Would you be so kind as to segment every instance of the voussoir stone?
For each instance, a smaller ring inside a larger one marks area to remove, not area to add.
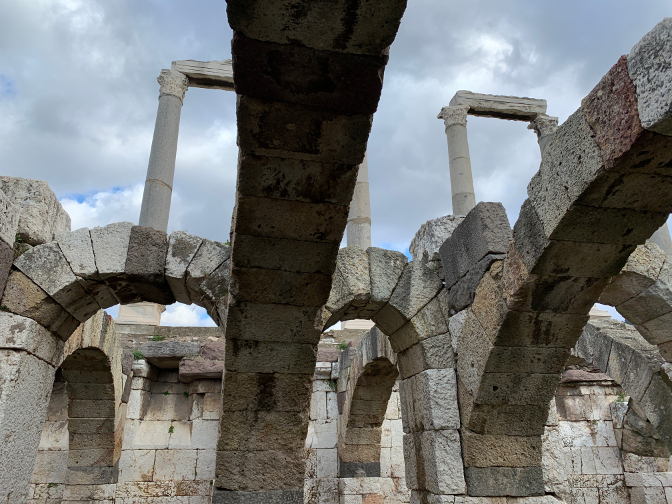
[[[422,259],[425,252],[427,252],[428,260],[433,261],[440,260],[439,249],[443,244],[453,233],[459,224],[464,220],[464,216],[447,215],[425,222],[416,233],[410,244],[409,250],[413,259]]]
[[[644,128],[666,135],[672,135],[672,65],[670,61],[672,54],[672,18],[668,17],[659,23],[634,46],[627,59],[628,72],[636,88],[638,105],[639,117]]]
[[[149,227],[139,226],[134,226],[131,230],[125,267],[125,273],[135,292],[145,300],[166,305],[172,304],[175,299],[164,277],[168,242],[166,233]]]
[[[0,180],[0,189],[17,208],[19,215],[18,226],[16,232],[20,237],[22,241],[33,246],[52,241],[62,234],[70,231],[71,221],[70,217],[62,207],[56,196],[45,181],[3,176]]]
[[[90,234],[97,268],[101,277],[108,285],[118,299],[123,303],[131,303],[143,301],[141,297],[134,291],[132,285],[127,281],[125,270],[131,231],[134,226],[131,222],[112,223],[104,227],[96,227],[90,230]]]
[[[186,270],[186,285],[193,303],[201,296],[200,289],[202,283],[218,268],[230,258],[230,246],[219,242],[203,239],[201,244]]]
[[[203,240],[200,238],[182,231],[172,232],[169,238],[165,269],[165,277],[177,301],[186,304],[192,304],[186,284],[186,277],[187,269],[197,252]]]

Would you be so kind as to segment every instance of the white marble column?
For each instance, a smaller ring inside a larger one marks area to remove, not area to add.
[[[542,156],[550,140],[558,127],[558,118],[546,115],[547,114],[539,114],[528,124],[528,129],[532,129],[536,133],[539,146]]]
[[[180,71],[172,70],[162,70],[157,80],[160,85],[159,103],[139,220],[139,225],[167,232],[172,193],[181,110],[189,79]],[[124,325],[160,325],[161,314],[166,307],[152,303],[142,302],[120,306],[118,316],[115,321],[121,331]]]
[[[159,104],[142,203],[139,225],[151,227],[161,231],[167,231],[167,227],[171,201],[181,110],[184,96],[188,86],[188,78],[180,72],[172,70],[162,70],[157,80],[160,85]]]
[[[371,217],[367,154],[359,167],[358,176],[350,208],[346,230],[346,238],[347,246],[359,246],[365,249],[371,247]]]
[[[437,117],[444,120],[448,146],[453,215],[466,215],[475,205],[475,198],[466,127],[468,106],[448,106],[442,108]]]

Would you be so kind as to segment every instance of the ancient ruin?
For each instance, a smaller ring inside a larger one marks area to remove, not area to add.
[[[70,219],[45,181],[0,177],[0,499],[4,503],[341,504],[515,504],[672,503],[672,245],[666,223],[672,206],[672,17],[663,20],[616,62],[563,125],[546,114],[546,101],[459,91],[439,115],[446,125],[454,212],[423,224],[410,246],[411,260],[401,252],[372,247],[366,145],[383,84],[383,72],[406,4],[404,0],[326,3],[228,0],[233,60],[213,62],[178,61],[159,75],[159,105],[139,225],[127,222],[70,231]],[[236,91],[239,152],[236,201],[229,244],[178,231],[167,234],[181,108],[188,86]],[[501,203],[478,202],[471,171],[466,125],[467,114],[527,122],[537,134],[542,158],[513,227]],[[179,328],[159,326],[161,307],[176,302],[203,306],[219,328]],[[116,322],[104,310],[118,304],[136,307],[140,320],[122,312]],[[626,323],[590,311],[597,302],[615,307]],[[347,247],[340,247],[347,225]]]

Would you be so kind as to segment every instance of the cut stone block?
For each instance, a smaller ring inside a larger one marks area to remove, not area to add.
[[[457,386],[455,370],[451,368],[445,369],[429,369],[401,382],[400,389],[400,397],[402,405],[402,420],[405,432],[410,432],[449,429],[458,429],[460,425],[459,411],[457,404]]]
[[[465,470],[465,477],[469,494],[473,496],[513,496],[518,497],[544,495],[544,487],[541,467],[527,467],[521,468],[495,467],[481,468],[468,466]]]
[[[222,392],[223,396],[222,404],[225,411],[255,410],[259,409],[271,411],[292,411],[296,412],[305,411],[309,408],[310,398],[309,390],[313,383],[312,372],[303,374],[288,374],[280,373],[274,374],[242,372],[238,373],[227,370],[224,377],[225,385]],[[268,394],[267,390],[272,390],[274,394]],[[305,393],[297,393],[297,391],[305,391]],[[221,383],[218,388],[221,390]]]
[[[458,216],[448,215],[428,221],[422,225],[415,235],[410,245],[409,250],[412,256],[413,260],[421,260],[426,252],[428,261],[436,261],[440,260],[439,250],[445,241],[449,238],[460,223],[464,220],[464,216]]]
[[[285,451],[278,450],[248,451],[218,451],[215,486],[222,488],[226,487],[232,490],[252,491],[267,490],[289,490],[303,487],[305,464],[304,448],[299,450]],[[261,502],[257,500],[248,502]]]
[[[672,69],[669,64],[670,56],[672,52],[672,19],[666,17],[648,33],[633,47],[627,60],[628,72],[636,88],[639,116],[643,127],[652,131],[666,135],[672,135],[672,117],[669,112],[672,107],[670,84]]]
[[[125,267],[126,276],[134,291],[145,300],[165,305],[171,304],[176,301],[164,277],[166,259],[168,248],[168,242],[166,233],[149,227],[133,226],[131,230]]]
[[[63,342],[57,338],[35,321],[31,319],[10,313],[0,312],[0,348],[22,350],[39,358],[54,366],[60,365],[63,355]]]
[[[436,297],[428,303],[408,322],[389,337],[390,344],[396,353],[405,350],[423,340],[448,332],[448,325],[441,309],[438,298]]]
[[[335,314],[343,313],[343,309],[351,305],[362,310],[369,303],[371,291],[368,256],[362,247],[347,247],[339,250],[337,264],[338,274],[334,275],[330,294],[326,304],[326,309]]]
[[[165,341],[159,342],[146,342],[139,346],[138,349],[147,361],[158,368],[167,369],[178,369],[180,361],[184,356],[192,356],[200,354],[200,345],[195,342]]]
[[[204,238],[201,244],[186,270],[186,284],[191,300],[199,299],[201,295],[199,291],[200,285],[223,263],[229,259],[230,255],[230,247],[225,244],[205,239]]]
[[[86,294],[71,269],[57,242],[53,242],[37,246],[21,255],[14,263],[17,267],[71,314],[81,322],[86,321],[101,308],[93,298]]]
[[[35,246],[55,240],[59,235],[69,232],[71,223],[70,217],[62,207],[56,196],[45,181],[3,176],[0,180],[0,189],[14,205],[18,212],[18,225],[16,232],[21,238],[22,242]],[[11,236],[11,240],[8,244],[13,245],[15,237]]]
[[[176,231],[171,234],[169,238],[165,269],[165,277],[177,301],[186,304],[192,303],[186,284],[187,270],[190,264],[197,252],[203,240],[196,236],[191,235],[182,231]]]
[[[546,114],[547,102],[544,100],[522,97],[495,95],[474,93],[470,91],[460,90],[453,97],[450,102],[450,106],[465,106],[469,108],[468,113],[476,116],[491,117],[510,120],[515,120],[530,121],[540,114]]]
[[[263,373],[288,373],[293,374],[314,373],[316,356],[314,352],[314,345],[308,344],[269,342],[261,342],[242,340],[227,340],[226,355],[225,363],[227,372],[231,371]]]
[[[213,492],[212,500],[212,504],[303,504],[304,500],[303,493],[303,489],[299,490],[278,490],[256,491],[240,491],[224,490],[216,487]]]
[[[453,314],[463,310],[474,302],[475,293],[485,274],[495,261],[501,260],[505,258],[505,254],[488,254],[469,270],[467,274],[463,277],[454,285],[450,289],[447,296],[449,313]]]
[[[18,223],[20,218],[18,209],[5,194],[5,193],[0,190],[0,238],[9,248],[13,247],[17,233]]]
[[[465,429],[462,433],[462,440],[466,467],[537,467],[541,466],[542,439],[538,436],[525,437],[521,436],[492,436],[475,434]]]
[[[90,230],[90,234],[97,268],[100,275],[123,304],[143,301],[141,297],[135,293],[125,277],[125,269],[131,232],[133,224],[129,222],[108,224],[104,227],[96,227]]]
[[[18,271],[13,271],[9,276],[1,304],[10,311],[19,315],[33,319],[63,340],[67,340],[81,323],[76,319],[59,304],[54,301],[51,297],[25,275]]]
[[[471,269],[489,254],[505,254],[512,238],[512,232],[503,206],[499,203],[487,203],[481,202],[473,208],[441,247],[440,252],[447,287],[451,287]]]
[[[179,376],[181,381],[188,382],[201,379],[221,379],[223,371],[224,362],[220,360],[212,360],[201,358],[183,358],[179,363]]]

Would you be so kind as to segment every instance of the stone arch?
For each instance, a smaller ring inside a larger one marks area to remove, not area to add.
[[[473,382],[460,388],[465,474],[470,496],[541,495],[544,491],[538,444],[548,412],[547,406],[557,386],[566,357],[580,335],[590,309],[612,277],[622,269],[631,253],[665,222],[672,208],[669,173],[666,167],[672,158],[672,138],[660,133],[659,123],[668,119],[655,112],[650,93],[659,92],[656,71],[643,64],[642,55],[657,51],[668,54],[663,42],[667,36],[646,35],[628,57],[622,57],[583,101],[581,107],[558,129],[546,149],[539,171],[528,186],[528,195],[513,230],[513,238],[503,263],[494,263],[477,288],[474,300],[464,317],[462,327],[451,336],[458,339],[458,373],[461,385],[465,376],[459,373],[460,358],[471,362]],[[508,448],[496,456],[486,448],[493,445]],[[459,340],[470,342],[467,354],[459,352]],[[653,30],[669,31],[667,20]],[[672,96],[657,96],[666,103],[672,100]],[[504,455],[513,451],[520,455],[514,458]]]
[[[386,336],[375,327],[364,335],[358,347],[354,359],[340,359],[340,363],[347,374],[344,378],[346,382],[341,413],[339,417],[339,429],[338,448],[339,466],[338,471],[339,477],[380,477],[381,437],[381,430],[391,393],[398,374],[395,355]]]
[[[63,340],[67,340],[79,324],[86,321],[99,310],[116,305],[146,301],[161,304],[170,304],[176,301],[203,306],[220,327],[225,325],[228,295],[230,246],[181,232],[167,234],[153,229],[123,222],[92,229],[83,228],[60,236],[57,241],[40,245],[22,254],[14,262],[1,303],[8,311],[33,319]]]
[[[575,347],[576,354],[615,380],[623,389],[641,408],[651,423],[658,431],[662,440],[672,453],[672,391],[670,376],[672,369],[664,360],[655,346],[646,342],[635,328],[627,324],[611,320],[590,321],[585,327]]]

